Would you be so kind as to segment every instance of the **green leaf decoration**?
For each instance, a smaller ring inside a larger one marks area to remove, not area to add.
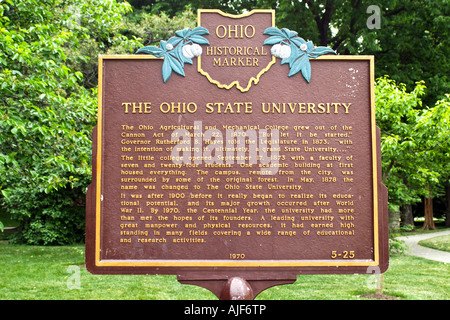
[[[162,57],[163,55],[163,50],[157,47],[153,46],[148,46],[138,49],[136,53],[141,53],[150,54],[158,58]]]
[[[165,60],[169,61],[169,66],[170,64],[171,69],[180,75],[185,76],[185,75],[182,63],[179,62],[176,58],[169,54],[165,56]]]
[[[181,42],[183,41],[183,38],[177,37],[172,37],[166,42],[169,43],[175,47],[176,46]]]
[[[290,49],[290,53],[289,57],[281,54],[277,57],[281,58],[281,64],[289,64],[290,70],[288,76],[290,77],[300,72],[305,80],[309,83],[311,79],[311,67],[309,58],[317,58],[322,55],[327,54],[338,54],[330,48],[324,47],[315,47],[311,41],[305,41],[303,38],[299,37],[297,32],[284,28],[281,30],[275,27],[270,27],[264,30],[264,34],[271,36],[264,41],[263,45],[280,45],[278,44],[288,45]],[[283,50],[287,48],[284,46]],[[279,52],[276,49],[275,52]]]
[[[189,34],[190,30],[190,28],[186,28],[186,29],[176,31],[175,34],[179,37],[184,38]]]
[[[202,45],[210,45],[209,41],[202,35],[208,35],[209,31],[203,27],[197,27],[193,29],[189,28],[176,31],[175,36],[166,41],[160,41],[159,47],[153,46],[148,46],[141,48],[136,51],[137,54],[149,54],[159,58],[164,58],[162,66],[162,73],[163,81],[167,83],[173,72],[185,77],[184,66],[185,62],[192,65],[193,63],[191,58],[193,55],[184,56],[183,51],[183,46],[195,44],[195,46]]]
[[[191,35],[200,35],[209,34],[209,32],[206,28],[202,27],[198,27],[194,28],[191,32]]]
[[[294,38],[290,39],[292,43],[298,47],[302,46],[301,45],[306,43],[306,42],[303,38],[299,37]]]
[[[310,65],[308,56],[305,54],[303,54],[297,59],[293,62],[291,68],[290,66],[290,71],[288,75],[290,77],[302,70],[302,75],[303,73],[303,69],[307,68],[307,65]],[[308,79],[304,78],[308,81],[309,83]],[[311,76],[307,77],[310,78],[310,77]]]
[[[270,27],[264,30],[263,34],[266,34],[274,36],[283,36],[283,35],[282,31],[275,27]]]
[[[173,53],[177,59],[183,63],[187,63],[192,65],[193,63],[192,59],[185,57],[182,52],[183,48],[183,46],[177,46],[173,51]]]
[[[296,47],[291,45],[291,56],[288,58],[287,58],[289,65],[290,68],[292,69],[295,62],[299,58],[306,54],[302,51],[298,50],[297,49]]]
[[[310,65],[309,60],[305,54],[304,56],[308,62],[301,68],[301,72],[306,81],[309,83],[311,78],[311,63]]]
[[[195,43],[200,44],[204,44],[209,45],[209,41],[203,37],[198,35],[192,35],[191,37],[190,35],[190,40]]]
[[[163,81],[166,82],[170,77],[172,73],[172,69],[170,65],[170,63],[168,59],[164,59],[162,67],[162,71]]]
[[[297,32],[289,30],[290,29],[284,28],[282,29],[282,33],[286,35],[288,39],[296,37],[298,34]]]
[[[335,51],[330,48],[324,47],[316,47],[311,51],[310,55],[316,58],[324,54],[330,54],[328,53],[336,54]]]
[[[272,36],[270,37],[264,41],[263,45],[272,45],[282,42],[284,39],[284,37],[280,36]]]

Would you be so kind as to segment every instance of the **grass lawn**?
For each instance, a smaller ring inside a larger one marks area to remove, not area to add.
[[[83,268],[84,260],[84,246],[79,245],[75,246],[49,247],[0,244],[0,300],[138,300],[202,300],[217,299],[212,293],[205,289],[195,286],[179,284],[175,276],[167,275],[92,275]],[[384,274],[384,294],[406,300],[450,300],[450,265],[409,256],[397,255],[391,257],[389,270]],[[300,275],[294,284],[274,287],[262,292],[256,299],[275,300],[353,300],[364,299],[361,295],[375,292],[374,275]]]
[[[419,240],[419,245],[430,248],[443,251],[450,252],[450,235],[443,235],[445,236],[440,236],[420,241]]]

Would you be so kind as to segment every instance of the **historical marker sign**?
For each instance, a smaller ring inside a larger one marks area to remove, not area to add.
[[[235,17],[216,10],[199,10],[199,28],[178,31],[174,37],[156,47],[143,47],[137,55],[101,56],[99,60],[99,100],[98,125],[94,136],[93,181],[88,193],[87,218],[87,267],[91,273],[173,273],[188,282],[196,279],[219,280],[238,275],[251,280],[283,279],[279,274],[324,273],[384,272],[388,266],[386,191],[380,180],[380,155],[374,108],[374,62],[371,56],[337,56],[329,48],[315,47],[290,30],[275,28],[273,10],[257,10]]]

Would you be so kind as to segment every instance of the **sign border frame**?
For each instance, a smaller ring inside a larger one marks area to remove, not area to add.
[[[101,202],[103,197],[102,192],[102,175],[103,107],[103,64],[105,60],[130,59],[159,60],[163,59],[145,55],[100,55],[98,62],[99,87],[98,88],[98,115],[96,145],[97,145],[95,157],[96,161],[96,179],[95,207],[94,248],[95,253],[94,262],[95,267],[209,267],[234,267],[238,268],[247,267],[361,267],[380,266],[380,249],[379,218],[380,218],[378,200],[379,202],[379,195],[377,131],[375,115],[374,60],[374,56],[328,55],[324,55],[315,60],[368,60],[370,69],[369,76],[370,105],[372,156],[372,167],[373,209],[372,215],[374,236],[373,249],[374,259],[323,260],[269,260],[226,260],[220,259],[198,260],[183,259],[135,260],[130,259],[116,260],[100,260],[101,226],[102,219]]]

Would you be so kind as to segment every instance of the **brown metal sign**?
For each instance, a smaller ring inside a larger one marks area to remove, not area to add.
[[[238,276],[248,280],[278,283],[292,279],[299,273],[363,273],[384,272],[388,267],[387,192],[380,179],[380,150],[374,110],[374,61],[372,56],[341,56],[332,54],[328,48],[315,47],[290,30],[275,28],[273,10],[257,10],[241,16],[230,16],[215,10],[199,10],[199,28],[182,30],[158,47],[145,47],[141,52],[151,54],[101,56],[99,60],[99,96],[98,125],[94,133],[93,180],[87,195],[86,245],[87,269],[93,273],[177,274],[182,282],[210,281],[209,288],[214,291],[215,282]]]

